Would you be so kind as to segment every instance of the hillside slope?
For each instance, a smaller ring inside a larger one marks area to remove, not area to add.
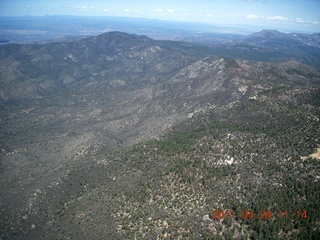
[[[319,219],[316,213],[319,200],[319,162],[307,158],[319,148],[319,89],[320,73],[314,69],[295,61],[277,64],[220,58],[215,56],[200,57],[195,47],[194,54],[164,41],[157,41],[141,36],[114,32],[75,41],[44,44],[10,45],[0,46],[1,115],[0,122],[0,175],[0,212],[0,238],[5,239],[87,239],[104,239],[109,236],[114,239],[151,238],[195,238],[214,237],[227,239],[249,237],[317,238],[319,234]],[[241,220],[241,212],[247,209],[259,213],[263,210],[275,212],[271,219]],[[214,209],[237,211],[237,219],[218,222],[210,215]],[[277,217],[280,210],[291,212],[286,222],[281,222]],[[292,219],[298,210],[308,212],[309,219]]]

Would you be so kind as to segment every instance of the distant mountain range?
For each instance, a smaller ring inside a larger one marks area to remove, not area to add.
[[[320,33],[312,34],[284,33],[274,30],[262,30],[262,31],[238,38],[225,39],[219,38],[210,43],[210,37],[201,39],[200,43],[210,46],[215,53],[221,56],[235,58],[239,58],[258,61],[262,61],[281,62],[295,59],[294,60],[310,65],[319,70],[320,68]]]
[[[215,54],[218,47],[208,47],[183,43],[156,41],[149,38],[117,32],[111,32],[94,37],[67,42],[59,42],[55,43],[18,45],[12,44],[0,46],[0,69],[1,89],[0,96],[1,100],[44,97],[50,94],[56,94],[62,91],[81,89],[87,89],[86,86],[103,88],[118,88],[122,86],[139,86],[145,83],[163,83],[180,73],[183,68],[190,67],[201,58]],[[258,51],[260,59],[270,50],[272,55],[280,55],[278,51],[287,52],[280,56],[286,61],[292,53],[297,54],[304,49],[317,49],[312,54],[320,53],[318,41],[319,35],[304,35],[286,34],[275,31],[264,31],[253,34],[241,41],[251,45],[233,45],[224,49],[220,48],[216,55],[226,55],[234,50],[230,57],[240,57],[241,53],[256,56]],[[316,72],[310,68],[309,72],[303,74],[312,74]],[[312,53],[306,52],[299,55],[301,57]],[[262,50],[253,46],[264,47]],[[273,60],[281,61],[275,56]],[[274,66],[278,68],[282,65]]]
[[[32,110],[39,104],[49,104],[54,101],[62,107],[66,103],[73,103],[62,113],[58,114],[55,120],[66,117],[71,112],[77,113],[81,102],[88,104],[88,108],[97,109],[101,116],[97,118],[110,122],[109,132],[117,132],[112,136],[123,141],[129,140],[128,136],[132,134],[132,140],[143,136],[135,132],[141,128],[146,128],[143,133],[144,137],[161,134],[166,129],[196,112],[223,106],[242,99],[251,97],[255,94],[276,87],[284,86],[289,87],[300,85],[313,86],[319,83],[320,73],[313,68],[295,61],[290,61],[278,64],[237,60],[209,55],[213,52],[208,48],[190,44],[185,45],[173,42],[153,40],[147,37],[127,34],[119,32],[110,32],[97,36],[73,41],[42,44],[9,44],[0,47],[0,77],[1,81],[0,98],[3,105],[30,102]],[[90,115],[83,115],[83,121],[90,121]],[[123,121],[129,125],[123,129]],[[55,111],[62,112],[58,107]],[[84,109],[80,111],[90,111]]]
[[[120,31],[132,34],[144,35],[156,40],[166,40],[200,44],[203,49],[204,56],[213,55],[221,57],[237,58],[256,61],[260,61],[281,62],[293,60],[309,65],[316,69],[320,70],[320,62],[319,33],[312,34],[300,33],[285,33],[274,30],[264,30],[254,34],[257,28],[249,29],[245,26],[237,27],[216,26],[208,24],[175,22],[145,19],[110,17],[90,17],[68,16],[49,16],[37,17],[25,16],[23,17],[0,17],[0,44],[17,43],[64,42],[84,38],[90,36],[95,36],[105,32],[115,31]],[[189,46],[186,51],[190,51]]]
[[[252,34],[244,38],[243,41],[246,43],[252,44],[257,46],[266,47],[281,48],[296,47],[309,46],[313,47],[320,48],[320,33],[314,34],[284,33],[280,32],[276,30],[263,30]]]
[[[317,239],[319,235],[319,161],[315,158],[319,144],[320,81],[319,62],[319,35],[287,34],[267,30],[220,45],[152,39],[148,37],[120,32],[108,32],[100,35],[58,42],[0,45],[0,239],[147,239],[208,239],[213,236],[218,239],[309,238]],[[227,211],[229,218],[215,217],[215,210]],[[290,212],[290,219],[285,219],[286,211]],[[304,211],[308,212],[307,221],[303,217]],[[251,218],[251,209],[257,217]],[[232,219],[232,210],[238,215]]]

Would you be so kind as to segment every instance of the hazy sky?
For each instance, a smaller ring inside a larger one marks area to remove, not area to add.
[[[188,21],[202,22],[211,23],[217,25],[232,25],[237,24],[254,25],[276,29],[288,29],[305,31],[320,32],[320,0],[103,0],[9,0],[0,0],[0,16],[7,16],[32,15],[71,15],[94,16],[121,16],[145,18],[152,18],[169,20]]]

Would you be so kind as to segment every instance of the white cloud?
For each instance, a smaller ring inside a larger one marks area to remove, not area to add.
[[[279,21],[284,22],[289,22],[299,24],[319,24],[319,23],[315,21],[305,20],[301,18],[298,18],[292,19],[281,16],[274,16],[272,17],[267,17],[267,20],[271,20],[281,22]]]
[[[124,9],[124,12],[128,12],[127,13],[131,11],[128,9]]]
[[[264,17],[263,16],[253,15],[249,15],[248,14],[247,19],[263,19]]]
[[[81,5],[83,6],[78,6],[72,7],[70,8],[77,10],[78,11],[87,12],[97,10],[93,7],[92,7]]]
[[[299,24],[319,24],[319,23],[315,21],[305,20],[304,20],[300,18],[295,18],[293,21]]]
[[[275,16],[271,17],[268,17],[269,20],[282,21],[288,21],[289,19],[285,17],[279,16]]]
[[[161,13],[164,11],[161,9],[151,9],[150,11],[154,13]]]
[[[170,13],[174,13],[175,12],[174,9],[168,9],[164,10],[160,8],[156,9],[151,9],[150,12],[155,13],[164,13],[165,12]]]
[[[305,23],[305,21],[300,18],[296,18],[295,21],[298,23]]]
[[[103,9],[104,12],[109,12],[111,10],[107,9]]]
[[[86,10],[89,8],[85,6],[77,6],[73,8],[76,8],[74,9],[81,10]]]

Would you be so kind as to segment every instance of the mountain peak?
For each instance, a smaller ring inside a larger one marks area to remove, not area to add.
[[[271,30],[266,29],[262,30],[262,31],[251,34],[249,37],[275,37],[280,38],[278,37],[283,37],[288,36],[284,33],[280,32],[277,30]]]
[[[298,44],[300,46],[301,44],[297,39],[295,36],[290,36],[292,35],[284,33],[276,30],[262,30],[262,31],[255,33],[252,34],[245,38],[246,42],[248,43],[256,46],[272,48],[276,49],[289,48],[287,47],[296,48]]]
[[[127,40],[132,41],[140,41],[146,43],[146,42],[150,42],[153,40],[145,36],[143,36],[134,34],[130,34],[122,32],[117,31],[113,31],[111,32],[106,32],[94,37],[88,38],[86,39],[100,40],[110,40],[110,41],[114,40],[127,41]]]

